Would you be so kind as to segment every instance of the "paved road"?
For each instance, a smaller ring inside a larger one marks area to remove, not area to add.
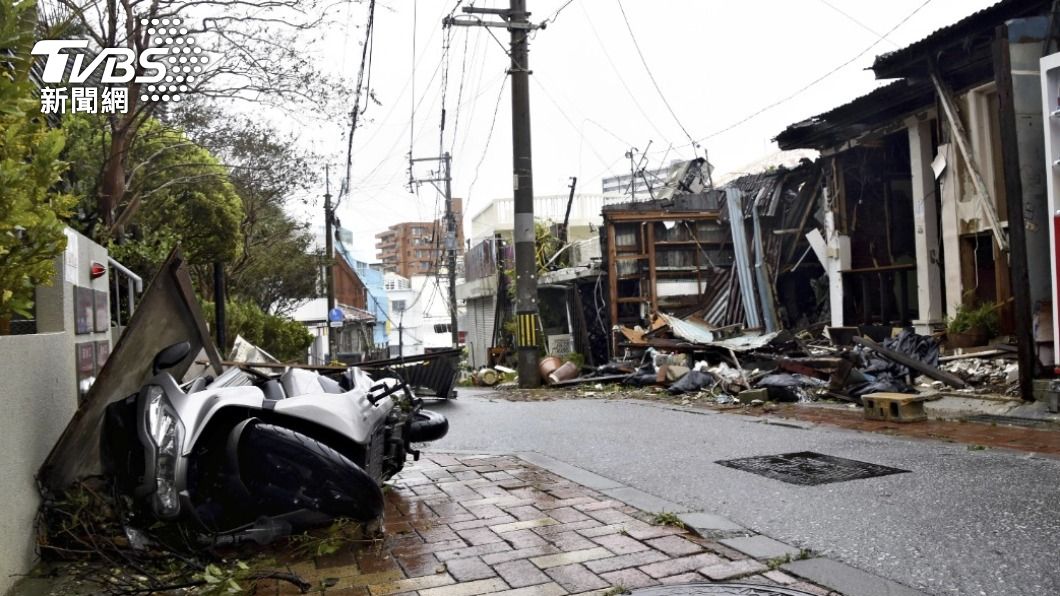
[[[924,591],[937,595],[1042,596],[1060,593],[1060,461],[995,450],[974,451],[961,444],[907,439],[827,427],[803,429],[763,424],[752,419],[725,414],[678,411],[638,402],[591,400],[512,402],[490,400],[488,391],[462,390],[459,400],[431,405],[451,418],[451,433],[431,450],[537,451],[692,508],[721,514],[749,528]],[[716,460],[808,450],[905,469],[912,473],[814,486],[795,486],[715,464]]]

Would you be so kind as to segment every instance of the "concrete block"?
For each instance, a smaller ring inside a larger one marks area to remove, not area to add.
[[[926,420],[926,414],[924,408],[924,397],[916,394],[884,393],[865,394],[862,399],[864,407],[864,418],[872,420],[882,420],[894,422],[913,422]]]

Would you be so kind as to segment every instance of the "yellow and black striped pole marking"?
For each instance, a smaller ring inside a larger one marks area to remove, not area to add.
[[[538,315],[534,313],[517,314],[518,322],[518,343],[520,347],[538,347],[538,335],[537,331],[538,327]]]

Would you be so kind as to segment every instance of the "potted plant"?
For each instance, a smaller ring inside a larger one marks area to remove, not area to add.
[[[998,333],[999,325],[999,319],[996,305],[985,303],[977,306],[961,305],[947,324],[947,347],[952,348],[961,348],[986,345],[988,341]]]

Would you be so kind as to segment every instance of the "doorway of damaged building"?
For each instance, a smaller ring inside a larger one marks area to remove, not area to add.
[[[836,232],[850,237],[850,265],[842,273],[844,292],[844,321],[865,325],[906,326],[918,317],[917,306],[915,235],[908,136],[901,131],[865,141],[858,146],[837,155],[832,159],[831,193],[835,198]]]

